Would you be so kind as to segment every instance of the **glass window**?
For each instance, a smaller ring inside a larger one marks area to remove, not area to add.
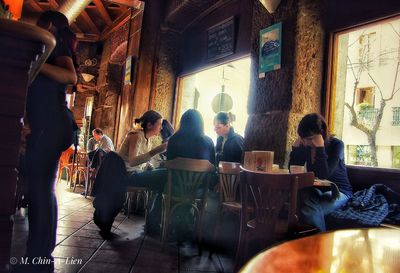
[[[400,146],[393,146],[392,149],[392,167],[395,168],[400,168]]]
[[[175,114],[175,122],[178,126],[181,115],[188,109],[196,109],[203,115],[205,133],[215,141],[217,136],[214,130],[213,120],[216,114],[220,111],[232,112],[236,119],[232,124],[236,132],[243,136],[248,117],[247,110],[247,102],[249,93],[250,71],[250,58],[245,58],[236,61],[205,70],[182,78],[180,80],[180,86],[177,110]]]
[[[379,167],[399,168],[399,164],[395,163],[395,151],[393,147],[400,146],[400,16],[391,18],[339,32],[334,33],[333,46],[333,63],[331,83],[330,111],[329,115],[331,131],[338,137],[342,139],[346,146],[346,162],[350,164]]]

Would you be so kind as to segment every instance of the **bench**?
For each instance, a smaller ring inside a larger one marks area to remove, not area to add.
[[[353,188],[353,192],[369,188],[374,184],[383,184],[389,187],[396,192],[400,193],[400,170],[398,169],[375,168],[369,167],[351,166],[347,166],[348,177]]]
[[[369,167],[351,166],[347,166],[348,176],[354,192],[368,188],[375,184],[383,184],[387,186],[398,193],[400,193],[400,170],[398,169],[375,168]],[[386,227],[400,229],[400,226],[382,223],[381,226]]]

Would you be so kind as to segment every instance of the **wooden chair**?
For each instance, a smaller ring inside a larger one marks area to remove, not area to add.
[[[146,234],[149,208],[149,201],[152,197],[152,192],[150,188],[144,187],[128,186],[127,188],[126,209],[126,213],[128,217],[129,218],[133,200],[134,201],[136,201],[136,208],[137,208],[140,201],[142,198],[143,202],[145,215],[145,225],[144,230]]]
[[[75,191],[77,184],[80,184],[86,187],[85,185],[87,185],[89,176],[89,161],[87,155],[87,153],[83,151],[78,151],[76,154],[75,163],[73,166],[72,177],[71,181],[70,188],[73,188],[73,192],[76,192]],[[82,181],[82,177],[83,179],[83,184]]]
[[[177,208],[189,206],[194,210],[196,222],[195,229],[197,234],[196,238],[199,248],[199,254],[201,254],[201,247],[202,231],[201,226],[204,209],[205,195],[207,191],[211,176],[215,170],[215,168],[209,161],[185,158],[176,158],[176,159],[165,162],[165,166],[168,170],[168,179],[165,194],[163,194],[162,227],[162,243],[163,247],[168,237],[172,218]],[[201,195],[198,197],[199,189],[203,189]]]
[[[227,212],[232,213],[236,215],[240,218],[241,211],[242,207],[240,200],[239,181],[240,175],[240,163],[224,162],[220,162],[219,165],[218,176],[219,174],[219,186],[220,196],[217,220],[215,228],[214,233],[213,241],[215,246],[220,229],[221,222],[225,213]],[[211,250],[209,257],[211,257],[213,252]]]
[[[299,181],[302,187],[313,185],[314,178],[313,173],[287,174],[256,172],[245,169],[241,167],[240,182],[242,201],[242,208],[239,240],[236,257],[236,270],[240,267],[246,259],[246,255],[248,255],[248,243],[251,241],[257,242],[260,249],[264,248],[281,240],[292,237],[299,225],[296,214],[297,204],[297,192],[299,188]],[[245,209],[249,207],[253,208],[251,210]]]
[[[69,148],[61,154],[58,167],[57,178],[57,182],[60,182],[61,180],[62,174],[64,170],[65,170],[67,177],[67,184],[71,182],[72,177],[73,165],[73,157],[74,149],[71,147]]]

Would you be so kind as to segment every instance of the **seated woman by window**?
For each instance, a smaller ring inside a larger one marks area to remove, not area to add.
[[[243,146],[244,138],[235,132],[231,124],[235,120],[235,116],[231,113],[223,112],[219,112],[214,119],[214,129],[218,136],[216,147],[216,157],[217,165],[220,161],[235,162],[240,163],[242,158]]]
[[[292,151],[290,157],[289,165],[305,165],[307,170],[314,172],[316,177],[320,179],[327,179],[335,183],[340,191],[338,199],[335,200],[332,196],[332,191],[323,192],[318,189],[313,187],[303,189],[299,191],[299,202],[300,220],[318,228],[324,232],[326,228],[324,216],[328,214],[337,208],[343,206],[352,195],[352,188],[348,178],[344,160],[344,145],[342,141],[332,136],[328,135],[326,122],[322,116],[313,112],[303,117],[298,126],[298,138],[293,145]]]

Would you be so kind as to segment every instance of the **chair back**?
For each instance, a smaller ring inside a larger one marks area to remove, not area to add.
[[[215,168],[208,160],[202,160],[186,158],[175,158],[177,159],[170,160],[165,163],[165,166],[168,170],[168,179],[166,193],[171,196],[171,200],[178,199],[181,203],[185,198],[188,201],[195,199],[197,190],[202,187],[205,189],[208,189],[208,185],[210,181],[211,173],[214,172]]]
[[[219,168],[218,172],[219,174],[220,196],[220,202],[232,202],[239,201],[238,195],[240,172],[240,163],[225,162],[221,161],[223,162],[219,162]]]
[[[297,193],[300,182],[303,187],[307,185],[312,185],[314,176],[312,173],[287,174],[258,172],[252,171],[242,168],[240,179],[241,179],[241,187],[243,202],[242,201],[243,208],[253,207],[254,211],[254,219],[250,219],[247,208],[242,210],[242,216],[245,223],[251,220],[252,226],[255,230],[255,233],[261,233],[272,237],[266,241],[277,239],[280,235],[287,234],[294,227],[297,220],[296,214],[297,204]]]

